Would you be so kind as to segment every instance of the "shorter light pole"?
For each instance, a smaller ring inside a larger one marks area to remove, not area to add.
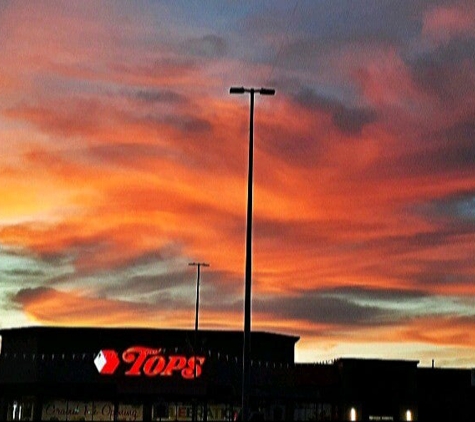
[[[201,267],[209,267],[209,263],[199,262],[192,262],[187,265],[197,267],[196,297],[195,319],[194,334],[194,342],[193,351],[195,363],[194,372],[194,378],[196,381],[197,373],[197,361],[196,363],[197,355],[197,350],[196,352],[197,346],[198,329],[199,313],[199,299],[200,277],[200,271]],[[197,421],[197,405],[195,402],[193,408],[192,417],[193,421]]]
[[[199,262],[192,262],[188,264],[190,265],[188,266],[196,266],[197,268],[197,273],[196,294],[196,299],[195,320],[195,343],[198,331],[199,306],[199,299],[200,277],[200,270],[202,266],[205,267],[209,267],[209,263]],[[195,346],[196,348],[196,343]]]

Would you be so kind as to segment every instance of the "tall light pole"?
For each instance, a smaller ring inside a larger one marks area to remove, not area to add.
[[[200,276],[200,271],[201,267],[209,267],[209,263],[199,262],[192,262],[187,265],[197,267],[196,297],[195,319],[194,334],[194,342],[193,351],[195,362],[194,377],[196,381],[196,371],[197,365],[196,366],[197,349],[198,326],[199,312],[199,298]],[[193,403],[192,416],[192,420],[195,421],[197,420],[197,408],[196,403]]]
[[[250,337],[251,333],[251,287],[252,283],[251,279],[252,273],[252,214],[253,192],[253,127],[254,99],[255,93],[262,95],[274,95],[276,90],[266,88],[254,89],[256,88],[230,87],[230,94],[241,94],[250,93],[250,119],[249,142],[248,177],[247,202],[246,245],[245,284],[244,324],[243,355],[242,397],[242,420],[247,421],[249,417],[249,404],[251,381]]]

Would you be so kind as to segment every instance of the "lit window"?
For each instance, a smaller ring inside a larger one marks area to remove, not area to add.
[[[410,421],[414,420],[412,418],[412,414],[411,410],[407,410],[406,413],[406,421]]]
[[[356,410],[353,406],[350,410],[350,421],[356,421]]]

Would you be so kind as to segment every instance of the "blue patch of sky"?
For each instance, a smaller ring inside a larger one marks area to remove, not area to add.
[[[9,327],[27,325],[33,325],[23,312],[12,303],[11,298],[17,294],[20,289],[39,287],[43,285],[56,277],[63,276],[73,271],[72,266],[66,262],[62,262],[48,263],[36,257],[27,255],[19,251],[0,246],[0,310],[1,316],[0,323],[0,327]]]
[[[59,276],[67,274],[73,271],[72,265],[66,261],[57,260],[50,263],[34,256],[28,255],[22,252],[0,246],[0,289],[4,289],[7,285],[15,290],[22,288],[41,285],[45,282],[53,279]]]
[[[165,295],[169,298],[178,299],[185,302],[190,301],[194,291],[194,284],[182,276],[184,270],[188,270],[188,260],[179,254],[178,256],[163,257],[155,259],[146,259],[142,262],[139,260],[131,265],[126,265],[89,274],[76,273],[66,278],[59,278],[53,283],[49,283],[52,287],[63,290],[68,290],[80,287],[82,294],[94,297],[105,298],[129,302],[153,303],[157,302],[156,297]],[[162,282],[167,279],[174,280],[169,282]],[[189,277],[193,279],[194,273]]]
[[[449,198],[444,199],[435,203],[435,207],[438,213],[453,218],[465,219],[470,220],[475,220],[475,194],[471,195],[465,195],[461,197]]]
[[[464,194],[456,195],[432,201],[433,202],[419,204],[414,206],[415,211],[430,218],[431,220],[435,218],[444,219],[448,219],[456,221],[460,223],[466,223],[471,224],[475,219],[475,193],[466,193]]]
[[[457,210],[460,216],[475,220],[475,196],[472,196],[474,197],[464,199],[459,201],[455,204]]]

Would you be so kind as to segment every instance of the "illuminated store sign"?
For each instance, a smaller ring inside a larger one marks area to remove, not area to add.
[[[121,356],[114,350],[110,349],[106,350],[101,350],[94,360],[95,365],[98,371],[102,375],[110,375],[114,374],[121,363],[126,365],[124,375],[129,376],[143,376],[153,377],[158,375],[169,377],[179,373],[183,379],[193,379],[199,377],[202,373],[202,367],[205,361],[205,357],[199,356],[187,357],[183,355],[165,355],[161,349],[156,349],[140,346],[134,346],[124,350]]]

